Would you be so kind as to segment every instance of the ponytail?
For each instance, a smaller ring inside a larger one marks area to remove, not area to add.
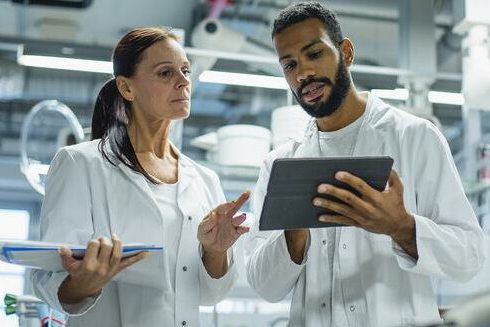
[[[113,78],[104,84],[99,93],[95,104],[92,119],[92,140],[100,139],[99,150],[107,161],[116,167],[120,161],[134,171],[141,173],[150,181],[154,183],[159,183],[148,174],[140,164],[130,140],[127,128],[130,115],[130,103],[122,97],[117,87],[116,80],[117,79]],[[108,141],[112,154],[108,153],[106,145]]]

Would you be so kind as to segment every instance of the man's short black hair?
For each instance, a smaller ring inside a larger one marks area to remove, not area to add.
[[[329,10],[318,2],[302,2],[291,5],[280,11],[278,17],[274,20],[272,32],[272,38],[283,30],[292,25],[308,19],[315,18],[321,20],[324,24],[327,32],[335,45],[338,47],[343,39],[343,36],[340,25],[333,11]]]

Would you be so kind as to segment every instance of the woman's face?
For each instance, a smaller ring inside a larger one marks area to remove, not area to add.
[[[132,109],[141,113],[150,121],[172,120],[177,119],[188,118],[190,111],[190,95],[191,91],[190,74],[190,64],[183,49],[178,42],[172,39],[160,41],[147,48],[143,53],[140,61],[137,66],[135,75],[128,79],[128,90],[131,94]]]

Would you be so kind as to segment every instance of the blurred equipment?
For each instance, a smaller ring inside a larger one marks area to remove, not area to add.
[[[28,320],[36,319],[36,320],[40,321],[42,327],[48,327],[46,326],[56,327],[65,326],[66,322],[66,319],[64,315],[56,311],[52,310],[43,302],[39,299],[33,296],[25,295],[18,296],[10,294],[6,294],[4,298],[5,310],[6,315],[16,314],[19,318],[19,327],[31,326]]]
[[[14,3],[25,5],[36,5],[56,7],[73,8],[83,9],[88,7],[92,4],[93,0],[10,0]]]
[[[454,5],[459,7],[454,12],[462,15],[459,19],[459,23],[455,25],[454,31],[465,36],[463,40],[463,91],[466,106],[470,109],[485,110],[490,110],[490,84],[489,80],[490,72],[490,42],[489,38],[490,24],[490,15],[488,15],[488,0],[467,0],[465,1],[455,1]]]
[[[216,161],[220,164],[224,165],[253,166],[259,167],[262,163],[270,149],[271,141],[271,132],[266,128],[258,126],[241,124],[224,126],[218,129],[217,134],[218,144]]]
[[[485,327],[490,326],[490,294],[486,293],[474,297],[464,302],[443,314],[444,324],[440,326],[473,327]]]
[[[44,195],[44,185],[50,162],[59,148],[63,146],[82,142],[85,138],[84,131],[76,117],[70,109],[64,104],[55,100],[45,100],[35,105],[29,112],[24,121],[21,132],[20,167],[21,171],[25,176],[30,185],[39,193]]]
[[[271,120],[272,144],[274,149],[291,139],[298,140],[302,140],[305,130],[310,118],[306,112],[298,105],[286,106],[275,109],[272,113]]]
[[[231,53],[235,60],[243,56],[243,60],[249,55],[258,55],[266,58],[274,56],[272,50],[249,38],[241,32],[228,27],[222,23],[218,19],[208,18],[200,22],[192,31],[191,41],[192,47],[199,48],[187,51],[193,58],[193,69],[191,74],[191,78],[194,85],[198,82],[198,78],[203,72],[212,68],[217,61],[218,57],[222,58],[224,54]],[[264,61],[264,63],[257,63],[251,64],[255,69],[264,71],[271,75],[282,76],[282,72],[279,65],[272,65],[268,62]]]

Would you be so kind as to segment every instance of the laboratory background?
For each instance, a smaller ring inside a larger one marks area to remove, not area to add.
[[[261,164],[266,154],[292,137],[302,136],[308,117],[295,100],[285,81],[271,42],[271,25],[279,11],[295,1],[277,0],[0,0],[0,239],[39,240],[39,217],[49,164],[60,147],[89,140],[93,106],[99,90],[112,73],[110,58],[113,47],[125,33],[137,26],[171,26],[179,36],[192,65],[192,103],[190,118],[174,123],[170,137],[180,150],[194,160],[218,173],[227,199],[233,199],[246,189],[253,190]],[[353,40],[357,55],[351,70],[357,89],[369,91],[406,112],[432,121],[447,139],[467,196],[486,235],[486,247],[490,248],[490,77],[490,2],[486,0],[331,0],[323,2],[336,12],[345,36]],[[239,271],[239,279],[228,296],[215,306],[200,306],[201,325],[218,327],[287,326],[290,296],[278,303],[269,303],[259,297],[247,284],[243,250],[244,236],[236,245],[236,261]],[[43,314],[38,301],[33,297],[25,267],[0,262],[0,327],[38,326]],[[434,278],[433,287],[441,310],[463,303],[477,294],[490,293],[490,260],[486,260],[483,271],[465,284]],[[248,223],[258,218],[248,212]],[[489,299],[482,310],[490,311]],[[248,203],[242,210],[250,210]]]

